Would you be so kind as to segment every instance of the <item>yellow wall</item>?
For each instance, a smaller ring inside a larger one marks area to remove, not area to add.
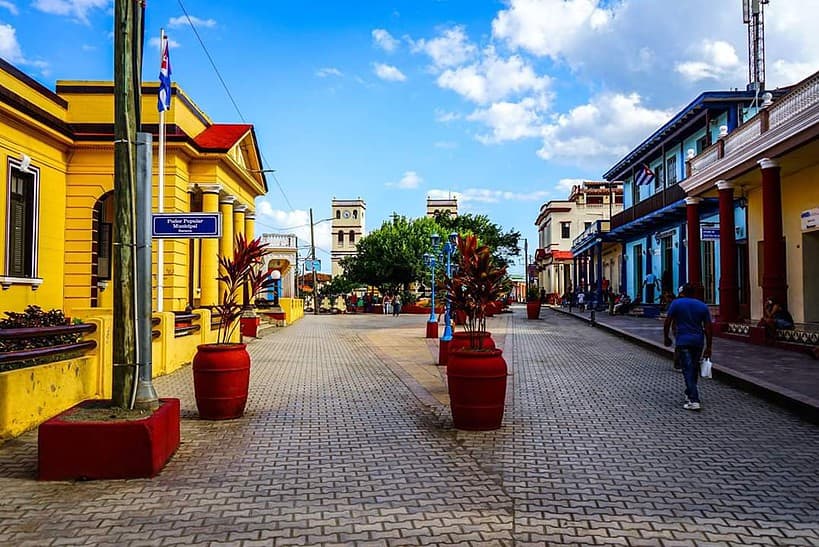
[[[808,209],[819,206],[819,165],[815,165],[783,178],[781,182],[781,190],[783,213],[783,228],[786,244],[788,299],[788,308],[796,323],[804,322],[804,299],[802,237],[800,213]],[[757,187],[748,193],[749,266],[751,294],[751,314],[754,319],[762,316],[762,290],[760,285],[759,272],[761,268],[758,261],[757,245],[763,238],[763,231],[761,188]]]

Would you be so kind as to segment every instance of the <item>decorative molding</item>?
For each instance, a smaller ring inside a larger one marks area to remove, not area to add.
[[[193,183],[189,185],[189,191],[194,192],[198,191],[207,194],[219,194],[222,189],[222,185],[214,183]]]
[[[219,202],[220,206],[223,205],[231,205],[231,206],[236,202],[236,198],[233,196],[226,195],[220,197]]]
[[[234,212],[239,213],[245,213],[247,216],[247,212],[249,209],[249,207],[245,205],[238,203],[234,205]]]
[[[768,158],[762,158],[757,162],[761,169],[766,169],[775,168],[779,167],[779,163],[775,160]]]
[[[731,190],[736,186],[733,182],[725,180],[719,180],[715,182],[718,189],[719,190]]]
[[[245,213],[245,219],[248,220],[254,220],[256,219],[256,215],[255,212],[248,210],[249,211]]]
[[[43,282],[43,278],[24,278],[5,276],[0,276],[0,285],[3,290],[7,290],[13,285],[30,285],[33,290],[37,290]]]
[[[685,204],[688,206],[695,206],[702,202],[702,198],[699,197],[689,196],[685,198],[684,197]]]

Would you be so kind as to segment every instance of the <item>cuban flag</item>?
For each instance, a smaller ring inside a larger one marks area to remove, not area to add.
[[[654,181],[655,177],[654,172],[646,164],[642,164],[642,165],[637,171],[634,177],[634,181],[637,186],[645,185],[646,184],[650,184]]]
[[[159,74],[158,107],[158,112],[164,112],[170,110],[171,100],[171,76],[172,72],[169,57],[168,39],[164,37],[162,44],[162,48],[161,65]]]

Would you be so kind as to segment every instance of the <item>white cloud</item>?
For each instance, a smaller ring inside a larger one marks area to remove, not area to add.
[[[8,11],[14,15],[18,15],[19,13],[17,6],[13,3],[7,0],[0,0],[0,7],[7,9]]]
[[[318,69],[315,73],[317,77],[322,78],[330,77],[331,76],[342,77],[343,73],[339,69],[332,67],[325,67]]]
[[[578,179],[566,178],[562,179],[555,184],[555,189],[562,191],[570,192],[574,186],[583,184],[584,179]]]
[[[676,71],[689,81],[697,81],[705,79],[723,80],[729,77],[741,77],[745,68],[740,62],[733,45],[723,41],[716,41],[706,40],[696,48],[698,58],[678,63],[675,67]]]
[[[70,16],[81,22],[88,24],[88,14],[94,10],[103,10],[108,8],[111,4],[113,0],[34,0],[32,6],[36,9],[43,12],[57,15]]]
[[[373,29],[371,35],[376,46],[387,52],[392,52],[396,50],[400,42],[392,36],[389,32],[384,29]]]
[[[462,116],[458,113],[445,111],[441,109],[435,109],[434,116],[435,114],[435,121],[441,123],[447,123],[461,119]]]
[[[433,144],[435,148],[444,149],[454,149],[458,147],[457,143],[453,141],[437,141]]]
[[[523,49],[539,56],[548,56],[557,60],[568,50],[573,49],[586,33],[598,31],[608,26],[614,15],[614,9],[606,9],[598,6],[598,0],[509,0],[509,9],[500,11],[492,23],[493,37],[504,42],[510,47]]]
[[[416,189],[424,180],[414,171],[406,171],[399,182],[388,182],[384,186],[402,189]]]
[[[475,57],[477,50],[476,46],[470,43],[463,26],[456,26],[443,30],[439,36],[429,40],[422,39],[411,42],[413,52],[424,52],[431,58],[435,67],[439,69],[461,65]]]
[[[593,97],[589,103],[573,108],[567,113],[559,115],[549,124],[543,127],[543,145],[537,154],[544,159],[555,159],[583,166],[587,168],[591,165],[600,166],[623,156],[671,118],[672,111],[652,109],[643,105],[641,97],[635,93],[626,95],[606,93]]]
[[[513,55],[505,59],[497,56],[494,48],[489,46],[482,53],[482,58],[476,63],[446,70],[438,76],[437,82],[440,87],[452,90],[473,102],[483,104],[501,100],[511,96],[526,94],[535,94],[544,102],[548,100],[547,90],[551,82],[549,76],[538,76],[532,67],[520,55]]]
[[[427,192],[427,196],[432,199],[441,199],[456,198],[459,204],[469,205],[471,203],[499,203],[505,201],[538,201],[549,195],[549,191],[542,190],[529,192],[513,192],[502,190],[496,190],[481,188],[470,188],[463,191],[454,191],[439,189],[432,189]]]
[[[492,133],[488,135],[478,135],[477,139],[485,144],[497,143],[505,141],[513,141],[525,138],[538,136],[541,132],[541,119],[537,105],[533,99],[527,98],[517,103],[505,102],[495,103],[484,109],[477,110],[466,118],[471,121],[480,121],[492,129]]]
[[[299,247],[309,245],[310,239],[310,216],[309,211],[300,210],[286,211],[274,208],[270,202],[264,199],[257,202],[257,211],[256,228],[257,235],[267,232],[295,234],[299,239]],[[329,252],[331,248],[331,222],[318,222],[314,218],[314,234],[317,251]],[[326,265],[324,259],[322,263],[323,269],[329,269],[329,257]]]
[[[397,68],[390,65],[380,63],[376,63],[373,65],[375,74],[381,79],[387,81],[392,81],[403,82],[408,78]]]
[[[168,27],[171,28],[188,27],[192,23],[195,28],[212,28],[216,27],[217,23],[214,19],[210,18],[206,19],[199,18],[195,16],[190,16],[190,23],[189,23],[188,17],[184,15],[176,17],[169,18]]]
[[[0,56],[12,63],[24,63],[24,58],[16,36],[16,29],[10,25],[0,23]]]
[[[159,51],[160,47],[160,37],[151,37],[149,40],[149,45],[154,49]],[[170,51],[171,50],[181,47],[181,44],[175,40],[168,38],[168,43]]]

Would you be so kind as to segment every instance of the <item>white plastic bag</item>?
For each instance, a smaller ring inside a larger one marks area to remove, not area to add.
[[[710,358],[706,358],[701,362],[700,369],[700,373],[701,377],[706,378],[712,378],[712,363]]]

